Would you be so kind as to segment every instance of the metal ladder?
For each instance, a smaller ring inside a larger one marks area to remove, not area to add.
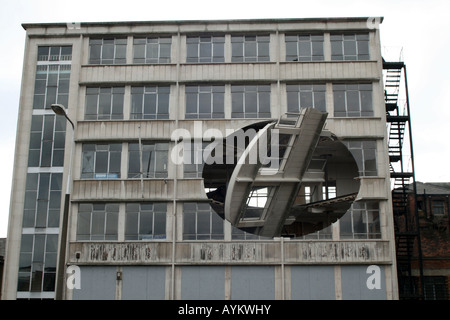
[[[406,73],[406,65],[402,62],[383,62],[385,96],[386,118],[388,134],[388,144],[390,167],[390,175],[392,183],[392,205],[393,209],[399,291],[399,299],[423,299],[423,279],[422,256],[418,218],[416,194],[412,140]],[[406,100],[406,107],[401,111],[399,107],[399,94],[404,92]],[[413,259],[418,262],[419,277],[413,276]],[[403,149],[408,138],[410,156],[406,155]],[[407,161],[410,165],[407,169]],[[401,86],[404,81],[404,87]]]

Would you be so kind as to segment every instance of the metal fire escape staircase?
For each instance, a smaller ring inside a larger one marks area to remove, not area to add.
[[[399,293],[400,299],[422,299],[423,287],[423,281],[422,258],[416,196],[416,185],[415,181],[411,126],[406,75],[406,65],[402,62],[383,62],[385,95],[386,117],[387,122],[390,171],[392,186],[392,202],[394,217]],[[400,108],[400,94],[406,100],[404,107]],[[413,265],[416,270],[419,269],[419,274],[413,271]],[[409,150],[403,150],[409,147]]]

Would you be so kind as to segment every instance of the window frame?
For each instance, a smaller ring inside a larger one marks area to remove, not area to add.
[[[84,143],[82,146],[81,176],[81,179],[119,179],[121,176],[121,165],[122,147],[122,143]],[[107,156],[106,172],[97,172],[99,159],[98,158],[100,152],[104,153],[106,150]],[[93,171],[85,171],[86,166],[91,162]],[[93,157],[92,160],[86,159],[88,153],[92,153]],[[119,162],[113,165],[119,168],[112,168],[112,161],[116,161]],[[118,153],[119,155],[112,159],[112,153]],[[117,150],[111,150],[111,145],[113,148],[117,147]],[[101,149],[107,146],[108,150]],[[88,160],[88,163],[84,162]]]
[[[225,85],[185,85],[185,98],[186,102],[185,111],[185,119],[225,119],[225,105],[224,101],[225,97]],[[193,110],[194,111],[195,108],[195,112],[187,112]],[[205,110],[208,112],[200,112]],[[215,111],[219,109],[219,112]]]
[[[19,259],[18,277],[17,292],[51,292],[55,290],[58,238],[58,234],[22,234],[21,241],[21,245]]]
[[[120,203],[107,203],[103,202],[101,203],[80,203],[78,207],[76,241],[118,241],[118,220],[120,207]],[[91,210],[87,210],[87,206],[91,206]],[[96,228],[101,233],[95,233]],[[79,231],[88,231],[88,233],[82,233]],[[109,229],[112,229],[112,233]]]
[[[205,162],[205,151],[207,147],[211,142],[201,140],[197,140],[189,140],[183,141],[183,151],[184,155],[183,164],[183,178],[202,178],[203,169]]]
[[[133,37],[133,64],[170,64],[171,62],[172,36],[150,36],[146,37]],[[141,52],[138,51],[142,51],[143,55],[137,58],[136,55]],[[157,52],[157,55],[152,57],[151,54]],[[143,46],[143,48],[139,48],[138,46]]]
[[[23,219],[23,227],[26,228],[59,228],[59,218],[61,206],[62,182],[62,173],[47,173],[39,172],[37,173],[27,173],[27,178],[26,182]]]
[[[303,108],[312,107],[323,112],[327,112],[326,95],[326,83],[321,84],[317,83],[318,84],[287,84],[286,86],[287,108],[288,112],[300,113]],[[304,105],[306,102],[307,95],[310,95],[312,106]],[[319,102],[323,101],[323,103]]]
[[[115,65],[126,64],[127,38],[125,37],[107,37],[103,38],[89,38],[89,50],[88,65]],[[112,53],[112,57],[104,57],[105,54],[108,53],[106,49],[111,50],[108,46],[112,46]],[[93,58],[93,53],[98,50],[98,57]]]
[[[231,62],[235,63],[238,62],[270,62],[270,34],[253,34],[255,35],[247,34],[244,35],[231,35]],[[254,55],[250,53],[254,51]]]
[[[164,178],[168,177],[169,149],[169,142],[143,141],[141,143],[143,147],[141,152],[139,147],[139,142],[130,142],[128,146],[128,179],[137,179],[141,177],[141,172],[129,171],[133,168],[131,167],[137,165],[140,167],[141,162],[140,158],[140,154],[142,153],[142,164],[145,168],[144,159],[148,157],[143,153],[150,152],[148,159],[149,160],[147,167],[148,171],[146,173],[142,172],[144,180],[145,179]],[[165,161],[161,164],[159,160],[162,160],[158,157],[161,155],[163,156]],[[134,163],[134,160],[132,160],[134,156],[137,156],[139,163]],[[162,165],[165,167],[164,170],[158,170],[156,169]],[[144,151],[145,147],[153,147],[152,150],[145,150]]]
[[[33,102],[33,110],[50,110],[52,104],[58,103],[67,107],[68,105],[69,88],[70,84],[71,64],[38,64],[36,68],[36,75],[34,87]]]
[[[166,216],[167,212],[167,203],[163,202],[162,203],[152,202],[147,202],[143,203],[126,203],[125,216],[125,241],[133,241],[137,240],[141,241],[150,240],[165,240],[167,236],[166,228],[167,224]],[[151,222],[151,232],[146,233],[142,232],[143,224],[145,224],[145,215],[149,215]],[[158,227],[163,233],[156,232],[155,226],[162,217],[164,218],[163,226]],[[152,209],[145,208],[151,205]],[[133,219],[133,214],[136,219]],[[137,206],[139,208],[132,208]],[[134,225],[135,221],[137,225]]]
[[[359,175],[363,177],[378,176],[377,151],[377,140],[362,140],[356,139],[352,140],[348,139],[343,141],[343,142],[354,158],[357,164],[358,168]]]
[[[431,211],[433,216],[444,216],[445,214],[445,206],[446,202],[444,200],[432,199],[431,202]]]
[[[100,121],[109,120],[123,120],[124,116],[124,109],[125,87],[86,87],[85,109],[84,116],[86,120]],[[106,102],[106,105],[102,104]]]
[[[334,117],[374,117],[373,98],[373,87],[372,83],[349,83],[345,84],[337,83],[333,83],[333,90]]]
[[[209,203],[195,202],[183,202],[183,241],[212,240],[224,240],[225,231],[224,230],[225,220],[220,217],[211,207]],[[207,228],[209,232],[200,232],[202,228],[201,224],[203,219],[208,218],[207,224],[210,224]],[[193,224],[188,226],[188,223]]]
[[[72,48],[71,44],[66,46],[39,46],[38,48],[37,59],[38,62],[49,61],[68,61],[72,60]]]
[[[44,114],[40,115],[33,115],[31,121],[30,138],[28,160],[28,167],[62,167],[64,164],[64,155],[66,131],[66,120],[62,117],[58,117],[53,114]]]
[[[187,35],[186,40],[186,63],[225,63],[225,35]],[[206,50],[207,55],[202,55],[202,51]],[[192,55],[190,54],[196,52]]]
[[[331,53],[331,61],[361,61],[370,60],[370,38],[369,33],[349,33],[337,34],[333,33],[330,35]],[[354,53],[349,51],[354,49]]]
[[[362,202],[354,202],[347,212],[339,219],[340,237],[341,240],[350,240],[354,239],[358,240],[371,239],[381,239],[381,226],[380,222],[381,212],[379,202],[375,201],[366,201]],[[356,232],[362,229],[360,228],[364,228],[363,232]],[[374,232],[370,229],[374,229]]]
[[[257,119],[262,118],[271,118],[271,84],[247,84],[245,85],[231,85],[231,92],[232,103],[231,114],[231,118]],[[268,100],[268,104],[264,105],[261,103]],[[268,113],[267,110],[261,111],[262,108],[268,108]],[[252,99],[256,101],[252,104]],[[250,110],[248,109],[256,109],[256,111]],[[267,94],[267,98],[263,96]]]
[[[170,86],[157,85],[155,86],[131,86],[131,99],[130,120],[152,120],[169,119],[170,97]],[[148,112],[153,111],[155,112]]]
[[[324,34],[285,34],[285,45],[286,53],[285,57],[286,61],[304,62],[317,61],[324,61]],[[310,48],[304,48],[306,43]],[[317,54],[317,49],[322,53]],[[289,51],[295,49],[295,53]]]

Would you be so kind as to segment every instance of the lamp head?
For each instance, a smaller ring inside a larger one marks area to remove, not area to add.
[[[60,104],[53,104],[52,103],[51,108],[55,114],[59,115],[66,116],[66,112],[64,106]]]

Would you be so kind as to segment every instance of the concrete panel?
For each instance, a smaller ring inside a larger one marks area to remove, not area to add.
[[[195,266],[183,266],[181,269],[181,299],[186,300],[221,300],[225,299],[225,267],[221,266],[207,266],[203,267]]]
[[[311,265],[324,264],[383,264],[390,263],[389,250],[389,242],[379,240],[362,242],[350,241],[331,242],[327,241],[285,241],[282,249],[280,242],[276,241],[248,241],[244,243],[221,241],[211,241],[207,243],[197,242],[177,242],[175,249],[175,258],[177,263],[189,264],[194,261],[198,264],[251,264],[255,263],[270,264],[279,263],[281,258],[281,251],[283,250],[285,263],[294,265],[299,263]],[[139,262],[146,262],[166,264],[171,264],[172,242],[128,242],[124,243],[104,242],[75,242],[70,244],[69,251],[69,262],[76,264],[106,264],[110,263],[127,264]]]
[[[123,281],[122,288],[122,300],[163,300],[165,297],[165,276],[166,268],[161,266],[136,266],[134,267],[123,267],[122,276]]]
[[[291,300],[336,300],[335,288],[334,266],[291,266]]]
[[[361,181],[360,190],[358,195],[357,200],[387,200],[388,196],[386,189],[386,181],[384,177],[380,178],[381,177],[364,177],[359,180]]]
[[[341,266],[342,296],[343,300],[382,300],[386,299],[386,291],[385,268],[384,266],[376,266],[369,268],[368,264],[359,266]]]
[[[238,300],[271,300],[275,299],[275,276],[274,267],[270,266],[233,266],[231,269],[231,299]]]
[[[80,269],[81,273],[80,274],[81,288],[73,290],[73,300],[115,300],[116,284],[116,267],[110,266],[93,267],[91,266],[81,266]]]
[[[70,259],[76,264],[86,262],[90,264],[95,263],[103,264],[114,263],[133,263],[146,262],[157,263],[161,261],[166,262],[170,261],[171,251],[171,243],[161,242],[139,242],[135,243],[131,242],[121,243],[97,243],[89,242],[85,243],[77,242],[70,245]]]

